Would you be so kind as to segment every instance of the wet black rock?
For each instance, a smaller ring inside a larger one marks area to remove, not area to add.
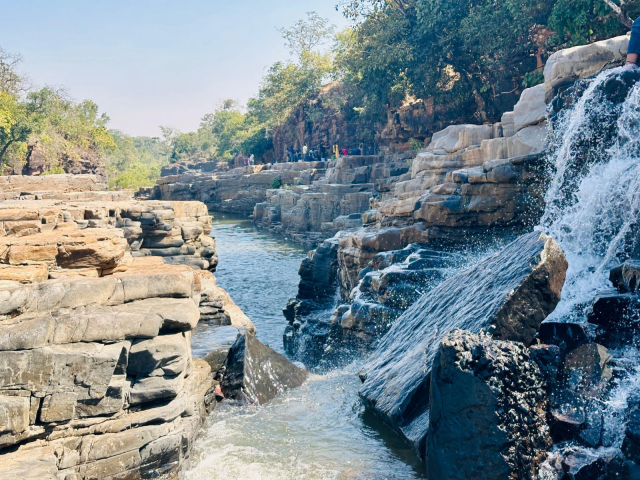
[[[546,418],[546,392],[544,378],[537,365],[532,359],[527,348],[518,343],[492,340],[488,335],[476,335],[456,329],[443,341],[433,364],[430,401],[431,405],[430,425],[426,448],[428,477],[432,480],[493,480],[534,478],[539,466],[545,458],[551,444]]]
[[[640,473],[640,398],[637,394],[632,398],[628,400],[628,409],[627,414],[628,418],[622,447],[622,451],[626,459],[630,462],[632,462],[635,469],[639,470],[638,473]]]
[[[490,256],[473,267],[447,279],[426,294],[400,317],[380,342],[361,372],[364,383],[360,393],[364,403],[406,438],[421,455],[429,424],[429,386],[431,366],[441,341],[454,329],[459,328],[476,333],[486,330],[496,339],[520,341],[527,345],[531,344],[540,324],[556,307],[565,278],[567,263],[561,250],[552,238],[532,232],[521,237],[500,252]]]
[[[225,397],[245,403],[256,404],[264,404],[286,389],[301,386],[308,376],[307,370],[298,367],[285,357],[259,341],[252,335],[244,333],[238,338],[231,349],[225,363],[225,373],[221,382],[221,387]]]
[[[591,311],[588,316],[588,322],[597,326],[596,331],[596,341],[610,348],[616,348],[633,344],[640,333],[640,298],[634,294],[607,293],[599,295],[595,300]]]
[[[553,345],[534,345],[530,347],[530,354],[532,359],[538,366],[544,378],[547,385],[551,386],[555,384],[557,380],[561,361],[562,360],[560,347]]]
[[[633,293],[640,290],[640,259],[629,259],[621,265],[610,272],[610,280],[612,283],[620,292],[625,293],[629,292]]]
[[[218,380],[222,378],[226,361],[230,350],[243,331],[233,326],[224,326],[220,327],[211,327],[214,333],[207,336],[207,344],[210,349],[209,353],[203,358],[210,366],[214,378]]]
[[[563,351],[572,350],[583,344],[588,342],[590,338],[587,327],[584,324],[558,321],[545,321],[540,326],[538,337],[542,343],[559,346]]]
[[[555,442],[572,441],[584,446],[595,448],[603,446],[605,421],[602,405],[606,398],[612,380],[611,356],[603,346],[593,343],[588,343],[566,354],[560,369],[561,373],[556,383],[551,386],[551,395],[550,406],[552,436]]]
[[[329,334],[330,326],[328,320],[335,305],[338,286],[338,261],[337,256],[339,236],[326,240],[302,262],[299,271],[300,281],[296,298],[290,300],[283,312],[288,322],[283,338],[285,350],[290,355],[310,365],[316,364],[323,353],[325,344]]]

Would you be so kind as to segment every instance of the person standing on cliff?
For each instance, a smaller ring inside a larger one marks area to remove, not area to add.
[[[634,21],[632,26],[631,33],[631,37],[629,42],[628,49],[627,57],[625,67],[629,68],[638,69],[638,61],[640,54],[640,17]]]

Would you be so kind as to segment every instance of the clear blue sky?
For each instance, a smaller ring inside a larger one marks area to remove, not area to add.
[[[0,44],[5,50],[23,55],[22,71],[27,74],[35,86],[63,86],[75,100],[90,98],[111,118],[110,126],[134,135],[159,135],[158,125],[172,126],[183,131],[195,130],[204,114],[212,111],[220,98],[234,98],[243,102],[256,93],[265,68],[277,60],[285,60],[290,56],[276,28],[291,26],[309,11],[316,11],[342,28],[348,24],[335,9],[336,0],[245,0],[233,2],[215,0],[0,0]]]

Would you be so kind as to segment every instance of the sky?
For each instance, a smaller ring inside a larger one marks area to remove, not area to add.
[[[0,48],[23,57],[21,69],[35,87],[50,86],[63,87],[74,100],[92,99],[111,118],[109,126],[132,135],[160,136],[159,126],[170,126],[186,132],[196,130],[203,115],[212,111],[221,99],[232,98],[244,103],[258,91],[260,81],[268,66],[276,61],[291,58],[277,29],[291,26],[306,16],[306,12],[315,11],[341,28],[348,26],[346,20],[335,10],[336,0],[243,0],[239,1],[197,0],[0,0]]]

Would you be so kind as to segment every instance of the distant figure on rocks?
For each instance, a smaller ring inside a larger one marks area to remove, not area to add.
[[[255,163],[255,157],[253,153],[250,157],[249,162],[252,167]]]
[[[287,149],[288,157],[288,162],[292,162],[293,160],[294,151],[293,146],[291,146]]]
[[[638,60],[640,53],[640,18],[635,20],[632,26],[631,33],[631,37],[629,42],[628,49],[627,57],[625,67],[636,69],[638,68]]]
[[[342,151],[342,156],[347,156],[348,154],[348,150],[345,148],[343,148]]]
[[[307,158],[306,157],[308,152],[308,146],[305,144],[303,147],[302,151],[303,157]]]

